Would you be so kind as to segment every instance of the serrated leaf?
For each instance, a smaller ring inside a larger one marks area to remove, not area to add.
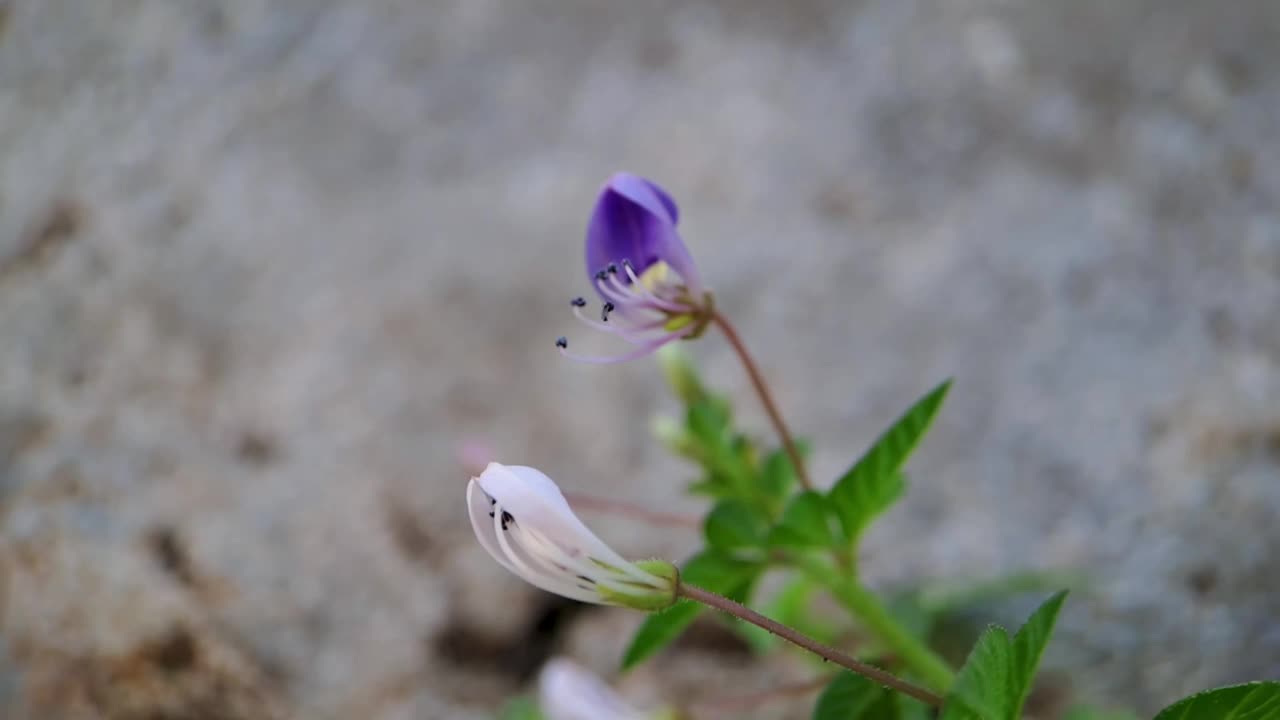
[[[1013,686],[1020,689],[1020,693],[1014,698],[1012,718],[1016,718],[1020,716],[1023,705],[1031,689],[1043,653],[1049,642],[1057,618],[1068,592],[1064,590],[1054,594],[1037,609],[1014,637],[1012,645],[1013,659],[1010,673]]]
[[[742,561],[709,548],[689,559],[680,570],[681,581],[722,594],[740,602],[745,601],[753,584],[763,570],[761,566]],[[641,625],[624,653],[622,670],[629,669],[674,641],[697,617],[705,607],[691,601],[681,600],[668,609],[650,614]]]
[[[1009,672],[1012,655],[1012,642],[1004,628],[992,625],[980,636],[957,677],[955,684],[945,701],[940,720],[1013,720],[1009,712],[1010,681]]]
[[[706,517],[703,528],[705,538],[710,546],[723,550],[733,550],[745,548],[755,548],[761,546],[768,528],[765,519],[754,509],[743,501],[730,499],[718,503]]]
[[[741,585],[754,581],[763,569],[761,565],[745,561],[714,549],[710,548],[698,553],[685,562],[680,571],[681,581],[723,594],[728,595]]]
[[[1040,659],[1066,595],[1062,590],[1043,603],[1012,639],[1003,628],[992,626],[981,636],[966,661],[944,705],[940,720],[1018,720],[1024,702],[1030,690]]]
[[[783,547],[800,548],[829,547],[835,544],[835,539],[831,529],[827,498],[815,491],[805,491],[793,497],[784,510],[779,522],[769,533],[768,544],[772,547]]]
[[[883,687],[861,676],[842,672],[829,683],[817,700],[812,716],[812,720],[860,720],[864,718],[878,720],[887,717],[883,712],[872,712],[887,698],[888,693]]]
[[[797,482],[794,467],[788,454],[784,450],[780,449],[766,455],[761,465],[760,476],[760,486],[765,499],[771,502],[775,508],[781,508],[783,502],[790,494]],[[809,443],[803,439],[796,439],[797,448],[802,457],[809,455]]]
[[[1178,701],[1161,711],[1153,720],[1274,720],[1280,717],[1280,681],[1258,681],[1204,691]]]
[[[873,519],[892,505],[902,494],[906,483],[900,470],[932,423],[946,396],[951,384],[950,379],[932,390],[905,412],[837,482],[830,492],[830,497],[842,525],[846,537],[852,545]]]
[[[719,448],[726,444],[729,431],[730,415],[725,404],[708,399],[689,405],[686,411],[686,426],[691,435],[701,444],[713,448]]]

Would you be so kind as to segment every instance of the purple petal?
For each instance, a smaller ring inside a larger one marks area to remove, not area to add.
[[[612,263],[620,264],[628,259],[639,274],[657,262],[664,261],[676,271],[695,294],[700,292],[700,282],[692,257],[677,231],[678,207],[662,188],[648,180],[628,173],[619,173],[612,177],[599,196],[588,226],[586,244],[586,267],[589,278]]]
[[[678,209],[674,201],[664,189],[647,179],[633,174],[623,172],[615,174],[606,186],[634,203],[642,206],[653,215],[665,218],[666,222],[673,226],[678,223]]]

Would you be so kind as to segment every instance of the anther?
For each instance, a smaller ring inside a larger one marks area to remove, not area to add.
[[[601,320],[604,322],[608,322],[608,317],[609,313],[616,309],[612,302],[605,302],[602,307],[601,314]]]
[[[587,303],[584,297],[579,296],[572,299],[570,304],[574,307],[585,307]]]
[[[608,270],[602,269],[595,274],[595,279],[599,280],[603,280],[607,279],[608,275]]]
[[[609,274],[617,274],[619,270],[617,263],[610,263],[606,269]]]
[[[556,339],[555,344],[557,348],[566,349],[568,346],[568,342],[567,337],[561,336]]]
[[[501,514],[500,522],[502,530],[507,530],[509,524],[514,522],[514,517],[508,512],[504,510]]]
[[[624,259],[620,262],[624,270],[633,270],[634,266],[629,259]]]

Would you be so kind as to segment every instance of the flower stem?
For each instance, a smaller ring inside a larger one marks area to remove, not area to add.
[[[804,489],[812,490],[813,486],[809,478],[801,455],[772,397],[767,384],[741,338],[734,327],[722,313],[716,311],[711,314],[711,321],[718,326],[742,362],[757,393],[793,465],[799,482]]]
[[[681,582],[678,589],[680,596],[703,604],[757,626],[781,638],[866,678],[935,707],[942,706],[942,698],[928,690],[909,683],[877,667],[859,661],[837,650],[808,637],[789,627],[760,614],[741,604],[715,593]]]
[[[810,579],[828,588],[839,601],[848,608],[867,629],[901,659],[903,664],[930,686],[939,690],[948,690],[954,682],[954,673],[944,660],[898,623],[875,595],[856,580],[840,576],[822,561],[811,556],[796,556],[794,562]]]

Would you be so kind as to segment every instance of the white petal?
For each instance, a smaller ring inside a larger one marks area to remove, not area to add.
[[[579,601],[602,604],[602,599],[597,592],[578,586],[575,575],[547,565],[545,559],[532,553],[522,545],[512,541],[511,537],[516,528],[512,527],[510,531],[503,531],[499,528],[495,536],[505,556],[510,563],[509,568],[524,580],[546,591]],[[495,524],[500,523],[499,518]]]
[[[482,546],[497,562],[512,572],[517,572],[515,568],[507,558],[499,544],[496,536],[494,524],[489,514],[494,510],[493,504],[474,478],[467,485],[467,501],[470,519],[474,531]]]
[[[573,662],[563,659],[553,659],[545,665],[539,677],[539,705],[548,720],[638,720],[643,717],[638,711],[631,707],[601,679]]]
[[[622,557],[590,531],[573,512],[557,485],[547,476],[534,468],[491,463],[476,480],[484,490],[526,527],[536,529],[544,536],[570,553],[580,552],[590,558],[618,568],[636,580],[647,581],[653,579]]]
[[[551,512],[572,517],[573,512],[557,485],[545,474],[533,468],[525,466],[509,466],[491,462],[477,480],[487,493],[506,506],[512,513]]]

